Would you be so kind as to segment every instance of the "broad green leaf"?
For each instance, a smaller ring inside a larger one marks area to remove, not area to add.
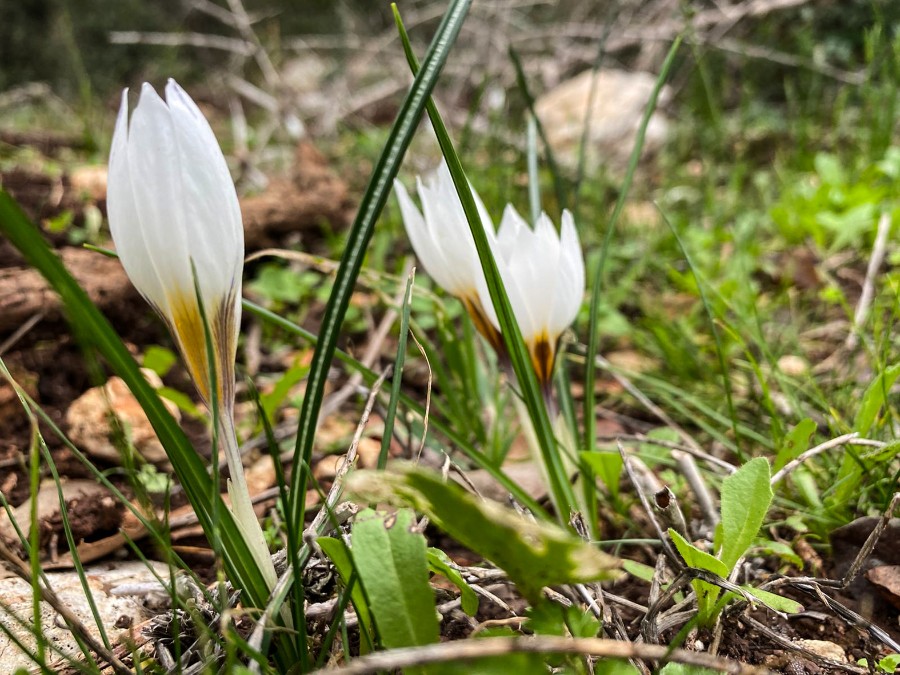
[[[729,570],[722,561],[706,552],[699,549],[689,542],[676,531],[670,528],[668,533],[676,548],[688,566],[697,569],[709,571],[723,578],[727,578]],[[698,619],[702,625],[708,625],[716,615],[715,604],[722,590],[717,586],[696,578],[691,583],[697,597],[698,609]]]
[[[345,545],[339,539],[328,537],[318,537],[316,542],[333,563],[345,587],[349,586],[354,570],[353,562]],[[362,586],[358,583],[354,583],[350,591],[351,600],[356,610],[356,614],[365,630],[367,636],[373,635],[373,621]]]
[[[473,616],[477,613],[479,606],[478,596],[469,584],[465,581],[460,573],[449,564],[449,558],[441,549],[429,548],[427,552],[429,568],[432,572],[443,576],[456,585],[461,594],[461,606],[466,615]]]
[[[804,607],[798,602],[770,592],[754,588],[748,585],[742,585],[741,588],[749,594],[773,610],[791,614],[799,613],[804,611]]]
[[[774,495],[770,485],[771,474],[768,459],[759,457],[747,462],[735,473],[723,480],[721,492],[722,544],[718,557],[730,571],[741,557],[745,554],[762,525]]]
[[[142,359],[142,366],[156,372],[160,377],[164,377],[178,360],[177,356],[172,350],[156,345],[150,345],[144,352]]]
[[[794,459],[809,448],[810,439],[816,430],[816,424],[812,419],[806,418],[801,421],[787,434],[774,462],[774,470],[778,471],[788,462]]]
[[[878,667],[885,673],[894,673],[898,666],[900,666],[900,654],[894,653],[896,654],[891,654],[881,659],[878,663]]]
[[[684,560],[686,565],[693,568],[711,572],[723,578],[727,578],[731,570],[721,560],[698,548],[689,542],[671,527],[668,532],[677,550]]]
[[[616,660],[604,659],[594,665],[593,669],[594,675],[637,675],[641,672],[637,668],[626,661],[622,660]]]
[[[365,500],[410,506],[426,514],[437,525],[464,545],[498,565],[514,580],[525,597],[536,605],[541,599],[541,589],[545,586],[618,577],[619,560],[589,545],[558,527],[548,523],[528,521],[511,510],[493,502],[477,499],[453,483],[446,483],[436,474],[398,463],[392,472],[360,471],[350,476],[347,489]]]
[[[390,515],[380,514],[367,508],[356,516],[351,537],[351,555],[364,590],[383,646],[387,649],[431,644],[439,640],[439,631],[433,592],[429,584],[426,557],[426,543],[423,535],[410,531],[415,515],[409,510],[404,509]]]

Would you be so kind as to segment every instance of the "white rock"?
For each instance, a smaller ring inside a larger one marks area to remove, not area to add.
[[[649,101],[657,79],[653,74],[602,68],[598,73],[590,109],[589,134],[586,150],[586,169],[589,173],[602,166],[614,172],[620,172],[626,167],[644,111]],[[592,70],[587,70],[548,91],[536,101],[536,112],[543,126],[549,142],[559,162],[571,168],[577,167],[579,150],[589,104],[593,75]],[[662,146],[668,136],[669,121],[658,109],[651,118],[646,134],[643,155],[651,154]],[[660,94],[657,108],[665,103],[671,95],[668,88],[664,87]]]
[[[86,577],[107,635],[113,643],[130,632],[127,628],[116,628],[116,624],[134,626],[148,618],[143,608],[143,596],[117,595],[115,590],[123,587],[134,588],[140,585],[158,585],[156,579],[142,561],[128,561],[85,568]],[[17,577],[0,578],[0,595],[6,608],[24,622],[24,626],[1,607],[0,620],[29,650],[34,650],[35,642],[30,630],[33,618],[31,585]],[[46,573],[51,586],[59,597],[98,640],[100,636],[77,574],[73,571]],[[56,649],[79,659],[81,652],[71,633],[53,608],[46,603],[41,603],[41,621],[43,633],[52,648],[47,655],[48,662],[57,662],[61,659]],[[17,668],[32,668],[36,664],[0,629],[0,672],[15,672]],[[157,572],[163,579],[168,578],[168,569],[163,563],[153,563]]]

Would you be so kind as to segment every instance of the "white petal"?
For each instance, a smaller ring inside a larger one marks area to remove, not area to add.
[[[225,296],[232,292],[240,295],[241,275],[244,252],[244,236],[240,208],[235,188],[223,154],[208,123],[193,101],[172,79],[165,90],[173,128],[177,153],[182,205],[180,210],[184,217],[189,250],[197,270],[197,276],[204,299],[210,310]]]
[[[443,254],[432,239],[431,234],[422,215],[411,199],[405,187],[400,181],[395,180],[394,185],[406,231],[416,255],[426,270],[440,286],[449,292],[454,284],[453,278],[447,271],[447,267]]]
[[[550,322],[551,332],[558,335],[564,331],[576,317],[583,301],[585,278],[584,263],[576,228],[571,214],[567,209],[563,214],[560,241],[560,255],[556,296],[554,309]]]
[[[179,165],[181,159],[176,143],[174,126],[168,108],[149,84],[144,84],[138,104],[132,115],[128,139],[128,162],[133,190],[134,204],[140,220],[140,230],[145,246],[145,253],[151,260],[165,288],[184,294],[192,294],[193,284],[183,196],[179,178],[181,173]]]

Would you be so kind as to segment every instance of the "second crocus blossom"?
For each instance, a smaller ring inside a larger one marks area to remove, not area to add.
[[[254,511],[245,478],[233,422],[236,348],[239,325],[244,246],[242,220],[237,195],[224,157],[210,126],[194,102],[176,82],[168,80],[165,102],[148,83],[143,85],[140,98],[129,122],[127,89],[123,93],[110,153],[107,202],[110,227],[120,260],[133,284],[167,323],[199,393],[211,410],[217,410],[218,436],[229,466],[231,509],[256,562],[271,588],[278,581],[264,536]],[[207,349],[207,331],[212,345],[212,360]]]
[[[584,263],[580,244],[572,215],[568,210],[564,210],[559,234],[547,215],[542,213],[533,230],[510,204],[506,206],[494,246],[494,255],[517,322],[530,353],[533,366],[543,387],[548,388],[552,375],[558,339],[564,330],[575,320],[583,299],[585,278]],[[487,287],[482,276],[479,287],[481,303],[493,325],[499,329],[499,323],[488,293]]]
[[[488,318],[478,288],[484,284],[484,276],[470,229],[445,159],[433,175],[424,181],[417,176],[417,191],[422,204],[422,212],[417,208],[402,183],[395,180],[395,187],[405,228],[415,252],[425,269],[444,290],[460,299],[480,333],[498,350],[503,344],[499,332]],[[489,240],[493,240],[494,232],[490,216],[473,188],[472,193]]]

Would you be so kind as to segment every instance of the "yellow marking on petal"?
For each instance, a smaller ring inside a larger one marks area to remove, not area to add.
[[[208,405],[211,401],[210,367],[207,355],[206,337],[201,313],[195,294],[172,293],[167,297],[171,315],[167,319],[188,369],[201,397]],[[234,307],[233,296],[228,296],[216,306],[204,308],[210,321],[210,333],[212,342],[217,386],[215,392],[219,403],[230,408],[233,402],[234,390]]]
[[[552,377],[555,355],[555,340],[553,344],[545,331],[535,340],[530,345],[531,358],[533,366],[540,382],[544,386],[548,385]]]

